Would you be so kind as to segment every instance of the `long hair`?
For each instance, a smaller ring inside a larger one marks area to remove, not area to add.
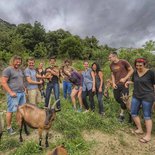
[[[22,58],[20,56],[16,55],[15,55],[12,57],[11,58],[9,62],[10,65],[12,66],[15,60],[21,60],[21,64],[22,62]]]
[[[92,65],[92,67],[91,67],[93,71],[93,65],[96,65],[96,69],[97,75],[99,71],[101,71],[100,67],[98,63],[94,62]]]

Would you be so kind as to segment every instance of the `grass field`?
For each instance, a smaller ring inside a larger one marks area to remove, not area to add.
[[[64,100],[62,96],[62,89],[60,97],[61,100],[62,110],[56,114],[56,119],[53,124],[50,130],[49,141],[49,148],[45,148],[43,144],[43,151],[39,151],[38,141],[38,137],[37,130],[30,129],[30,136],[26,136],[23,132],[24,143],[19,143],[19,137],[18,128],[14,115],[13,122],[13,127],[17,133],[13,136],[9,136],[5,130],[2,139],[0,143],[0,155],[31,155],[36,154],[46,155],[48,151],[52,150],[55,147],[62,144],[64,145],[70,155],[109,155],[113,154],[124,155],[128,155],[132,154],[137,155],[151,155],[155,154],[155,126],[153,126],[152,136],[152,140],[147,144],[142,144],[137,140],[143,135],[137,135],[132,132],[135,127],[133,124],[128,124],[128,115],[126,112],[125,122],[123,123],[118,122],[119,109],[119,105],[115,101],[112,94],[112,89],[110,92],[110,99],[104,98],[105,117],[101,117],[98,113],[98,104],[95,96],[95,106],[96,104],[95,112],[90,112],[86,113],[73,111],[72,106],[69,100]],[[0,88],[0,110],[6,110],[6,104],[5,95],[4,91]],[[82,62],[77,63],[80,69]],[[103,70],[108,72],[108,68],[104,68]],[[41,103],[38,105],[41,107],[45,104]],[[105,72],[107,78],[108,73]],[[54,99],[52,97],[52,104]],[[155,118],[153,115],[153,121]]]

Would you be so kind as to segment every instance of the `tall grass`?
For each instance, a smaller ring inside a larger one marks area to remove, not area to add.
[[[127,124],[122,124],[118,122],[117,117],[119,113],[119,105],[115,101],[113,98],[109,99],[104,99],[104,103],[105,115],[106,116],[102,117],[98,114],[98,104],[96,98],[95,101],[95,112],[81,113],[73,111],[72,106],[72,105],[69,100],[64,100],[62,96],[62,89],[60,94],[61,94],[60,98],[61,100],[62,110],[56,114],[56,120],[53,122],[52,129],[62,134],[62,138],[56,139],[56,141],[52,143],[50,143],[50,149],[51,149],[58,145],[63,144],[67,149],[70,155],[85,155],[89,154],[89,151],[94,144],[95,143],[94,141],[90,142],[87,142],[83,137],[83,131],[99,130],[104,133],[109,134],[113,134],[118,130],[127,126]],[[33,141],[32,142],[25,139],[25,142],[22,144],[18,143],[17,136],[11,138],[7,136],[5,132],[0,145],[0,151],[5,151],[12,150],[11,154],[17,155],[32,154],[45,154],[46,150],[42,152],[39,151],[38,147],[37,142]],[[78,61],[78,63],[73,64],[74,67],[80,70],[83,68],[82,63],[83,65],[82,61]],[[14,115],[13,127],[18,131],[18,127],[15,120],[15,116]],[[2,102],[2,100],[6,102],[4,98],[3,92],[2,90],[0,94]],[[6,109],[6,103],[2,105],[0,105],[1,110],[2,109]],[[120,139],[120,140],[123,146],[124,145],[123,140],[124,139]],[[110,70],[105,68],[104,71],[108,72]],[[44,105],[43,103],[38,106],[43,107]],[[110,92],[110,96],[112,96],[112,92]],[[58,63],[61,64],[60,60]]]

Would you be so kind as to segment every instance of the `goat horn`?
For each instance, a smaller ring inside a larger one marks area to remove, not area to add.
[[[58,101],[60,101],[60,99],[56,100],[52,106],[51,110],[52,108],[53,110],[55,106]]]

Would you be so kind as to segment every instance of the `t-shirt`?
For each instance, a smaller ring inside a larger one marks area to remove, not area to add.
[[[125,60],[120,60],[116,63],[112,62],[110,66],[111,72],[113,72],[113,74],[115,78],[115,82],[116,84],[120,84],[119,80],[122,78],[124,78],[128,73],[128,69],[130,66],[130,64]]]
[[[155,95],[154,92],[154,86],[152,85],[155,85],[155,73],[151,70],[149,70],[142,76],[140,78],[137,72],[138,71],[135,71],[132,77],[132,82],[133,80],[134,84],[133,96],[139,99],[145,100],[146,101],[153,102],[154,100]]]
[[[8,66],[10,67],[5,68],[3,72],[2,71],[2,76],[5,77],[9,78],[8,79],[8,82],[7,82],[10,89],[15,92],[23,92],[24,90],[24,85],[23,78],[24,76],[22,71],[21,70],[21,69],[16,70],[16,68],[15,70],[12,66]]]
[[[37,81],[36,74],[36,70],[34,69],[26,68],[24,72],[24,73],[26,77],[30,77],[33,81]],[[26,83],[26,87],[29,91],[30,90],[38,88],[38,85],[36,84],[31,84],[27,82]]]

